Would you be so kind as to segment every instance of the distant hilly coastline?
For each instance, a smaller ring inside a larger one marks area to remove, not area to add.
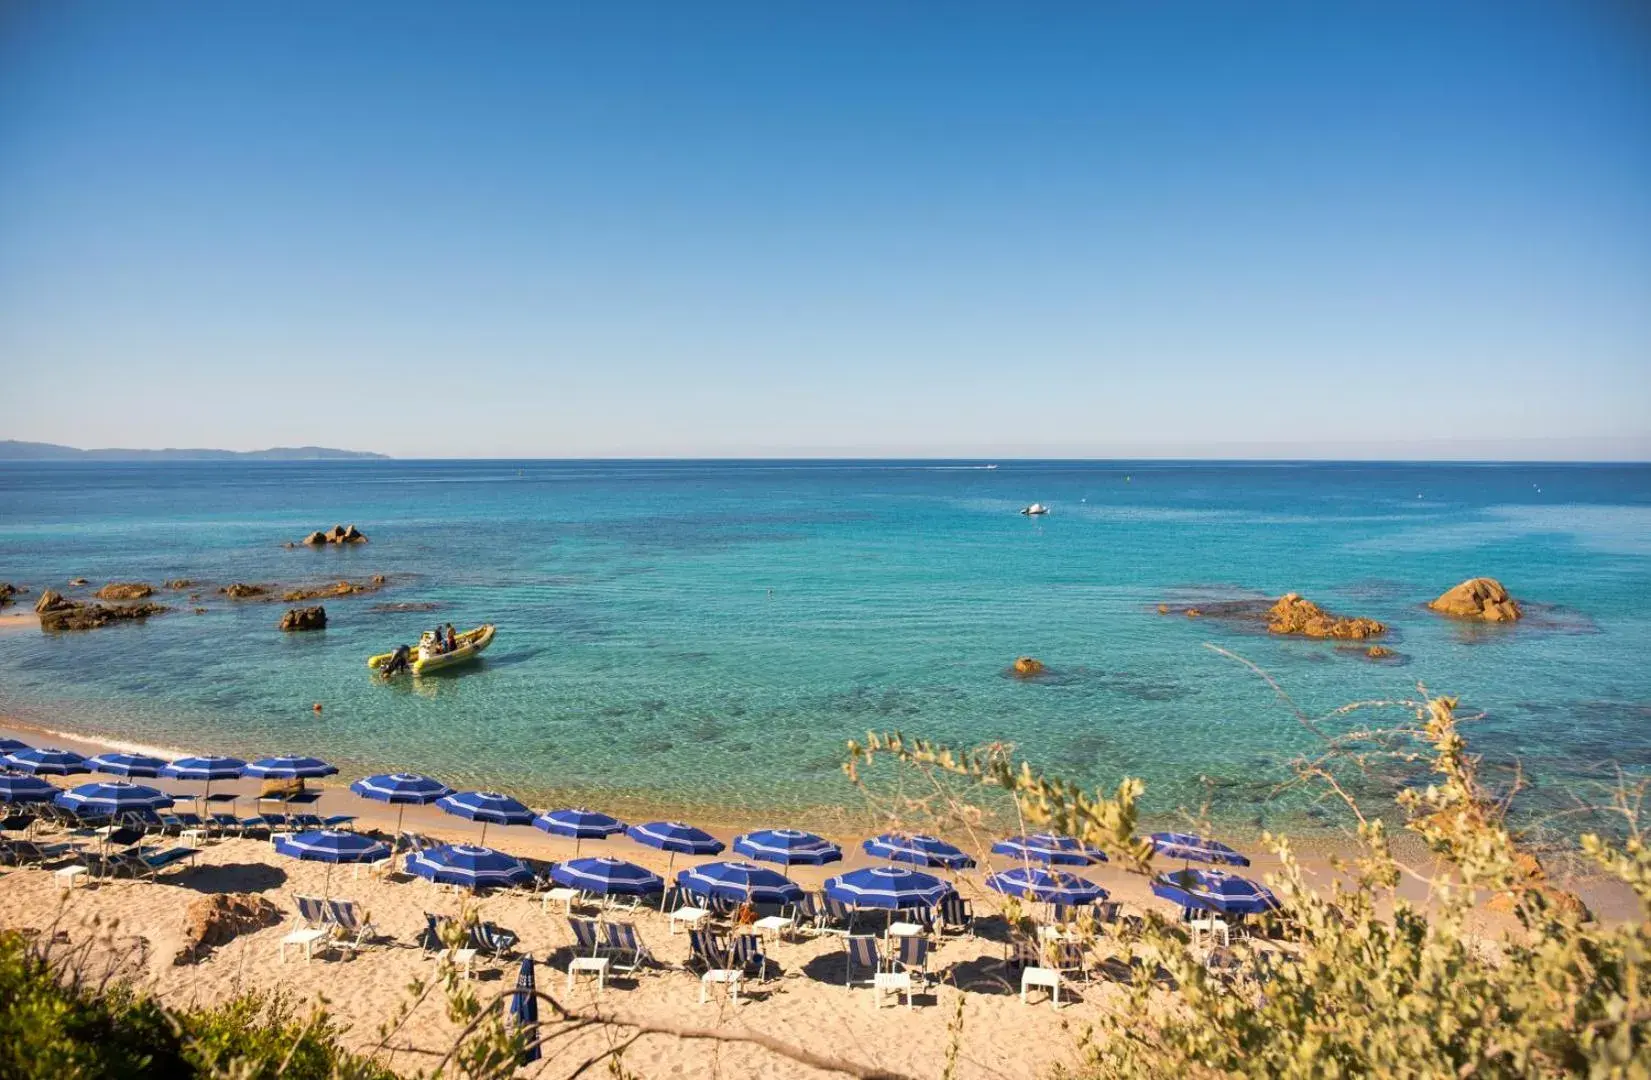
[[[184,461],[251,460],[296,461],[387,459],[384,454],[312,446],[275,448],[253,451],[175,448],[155,449],[127,449],[123,448],[83,449],[54,444],[0,439],[0,461],[36,460],[93,461]]]

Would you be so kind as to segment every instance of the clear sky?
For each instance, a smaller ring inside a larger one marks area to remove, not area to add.
[[[859,3],[39,3],[0,4],[0,436],[84,445],[253,447],[314,443],[409,455],[1114,455],[1651,456],[1651,9],[1639,2],[1352,4]]]

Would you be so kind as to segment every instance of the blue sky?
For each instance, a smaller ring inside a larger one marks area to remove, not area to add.
[[[20,4],[0,15],[0,363],[9,406],[0,435],[91,446],[333,444],[417,456],[888,454],[915,455],[1651,456],[1651,19],[1627,4],[431,4],[401,3]]]

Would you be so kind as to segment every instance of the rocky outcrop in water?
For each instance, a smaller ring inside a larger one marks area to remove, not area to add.
[[[183,591],[191,588],[195,585],[192,580],[184,578],[167,580],[164,584],[165,588],[172,591]]]
[[[1381,635],[1387,631],[1385,625],[1376,620],[1362,617],[1345,617],[1333,615],[1296,593],[1288,593],[1273,604],[1267,613],[1267,627],[1270,633],[1282,635],[1296,635],[1314,638],[1328,638],[1361,640]]]
[[[1519,605],[1496,578],[1477,577],[1465,581],[1450,589],[1427,605],[1431,610],[1454,617],[1492,622],[1513,622],[1521,618],[1523,613]]]
[[[109,604],[69,601],[53,590],[44,590],[34,609],[40,617],[41,629],[47,631],[71,631],[95,629],[113,622],[140,620],[169,611],[167,607],[155,603]]]
[[[113,601],[126,601],[143,599],[153,595],[153,589],[149,584],[140,582],[111,582],[99,589],[95,595],[98,599]]]
[[[12,602],[15,597],[22,594],[24,590],[10,583],[0,582],[0,607],[4,607]]]
[[[266,597],[270,590],[268,586],[236,582],[224,587],[218,591],[232,599],[250,599]]]
[[[282,617],[278,625],[279,629],[284,632],[294,632],[326,629],[327,617],[324,607],[320,606],[289,609]]]
[[[73,604],[56,591],[48,588],[44,590],[35,605],[34,609],[37,614],[44,615],[54,611],[61,610],[73,606]]]
[[[1014,675],[1021,678],[1028,678],[1045,672],[1045,666],[1042,661],[1030,656],[1021,656],[1014,661],[1011,670]]]
[[[330,530],[313,532],[304,538],[303,544],[309,546],[323,546],[329,544],[346,544],[365,543],[369,539],[353,524],[346,526],[335,524]]]
[[[374,575],[368,582],[352,582],[345,580],[319,586],[303,586],[295,587],[284,592],[281,598],[286,602],[292,603],[314,598],[345,596],[376,591],[386,584],[384,575]]]
[[[214,948],[227,944],[240,934],[257,930],[280,923],[282,917],[278,908],[267,898],[253,893],[221,893],[198,896],[184,909],[182,939],[171,961],[175,966],[200,961]]]
[[[81,577],[72,578],[68,583],[68,587],[83,587],[89,584],[88,579]]]

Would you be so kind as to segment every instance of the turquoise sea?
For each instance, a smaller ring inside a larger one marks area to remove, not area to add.
[[[1651,466],[1006,462],[514,462],[367,461],[319,463],[0,463],[0,581],[63,588],[68,579],[201,581],[203,615],[180,593],[176,612],[144,623],[58,636],[19,630],[0,635],[0,711],[43,725],[195,750],[319,753],[353,773],[393,764],[530,796],[718,815],[808,818],[860,802],[839,771],[845,739],[892,728],[960,745],[1007,739],[1034,762],[1093,785],[1142,776],[1155,815],[1201,804],[1233,828],[1312,826],[1322,813],[1301,797],[1274,794],[1292,759],[1317,745],[1262,678],[1205,643],[1236,652],[1268,671],[1300,706],[1316,715],[1355,700],[1415,698],[1419,682],[1485,714],[1468,731],[1491,764],[1521,768],[1534,812],[1554,812],[1651,763]],[[1386,620],[1399,661],[1377,664],[1329,643],[1270,638],[1250,625],[1155,611],[1295,590],[1336,611]],[[499,624],[501,636],[480,665],[463,674],[383,685],[363,661],[437,622]],[[315,634],[278,634],[279,605],[228,602],[213,591],[229,581],[304,583],[389,574],[383,593],[326,601],[330,628]],[[1469,627],[1425,612],[1422,602],[1472,575],[1495,575],[1532,608],[1515,627]],[[283,548],[313,529],[353,521],[372,537],[363,547]],[[1041,657],[1050,674],[1024,683],[1005,673],[1017,654]],[[1015,511],[1036,499],[1053,512],[1030,520]],[[1394,714],[1328,722],[1344,731]]]

